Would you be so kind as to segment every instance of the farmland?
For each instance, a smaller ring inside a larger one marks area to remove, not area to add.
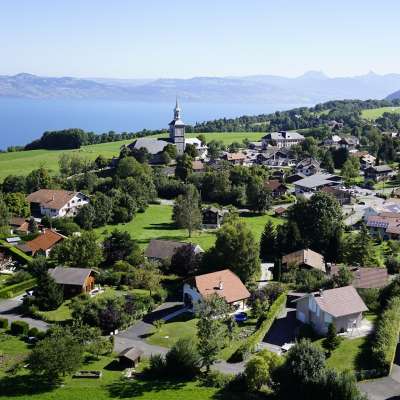
[[[400,107],[382,107],[378,108],[372,109],[367,109],[363,110],[361,114],[363,118],[370,120],[375,120],[380,117],[385,113],[400,113]]]

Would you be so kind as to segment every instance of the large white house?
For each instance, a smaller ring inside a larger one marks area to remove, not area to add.
[[[263,146],[265,149],[269,146],[275,146],[278,148],[287,148],[300,143],[305,140],[304,136],[294,131],[281,131],[269,133],[262,138]]]
[[[27,196],[27,200],[30,204],[32,216],[47,216],[52,218],[59,217],[66,217],[75,216],[78,212],[79,208],[89,203],[89,197],[80,192],[61,190],[41,189]]]

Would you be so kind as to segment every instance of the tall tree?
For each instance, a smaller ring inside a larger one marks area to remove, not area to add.
[[[34,292],[35,300],[35,304],[42,310],[48,311],[57,309],[63,302],[63,290],[61,286],[57,284],[53,278],[46,271],[41,273],[37,279],[37,286]]]
[[[30,193],[38,190],[41,189],[51,188],[52,183],[52,179],[50,175],[49,174],[48,170],[43,167],[39,167],[41,168],[34,170],[26,177],[26,181],[27,191]]]
[[[9,233],[9,227],[10,219],[11,215],[10,214],[6,203],[3,197],[0,193],[0,232]]]
[[[107,264],[111,265],[118,261],[122,260],[126,260],[134,253],[140,253],[140,249],[139,246],[135,240],[133,240],[128,232],[122,232],[118,230],[114,230],[103,242],[103,253],[105,260]]]
[[[370,265],[374,263],[375,251],[372,238],[365,224],[362,224],[358,233],[348,238],[345,245],[346,261],[351,265],[356,265],[361,267]]]
[[[193,168],[192,164],[193,158],[188,154],[186,153],[181,156],[177,157],[177,163],[175,171],[175,176],[185,182],[187,181],[188,177],[192,174]]]
[[[4,200],[7,205],[9,211],[12,215],[27,218],[30,214],[30,207],[28,202],[27,202],[25,194],[20,192],[18,193],[8,193],[4,195]]]
[[[275,260],[276,252],[276,240],[277,234],[275,226],[270,219],[268,220],[265,226],[261,237],[260,244],[260,255],[261,259],[271,261]]]
[[[265,188],[262,179],[257,178],[253,178],[248,184],[246,189],[247,201],[248,205],[250,209],[256,212],[264,213],[266,211],[271,207],[272,199],[271,191]]]
[[[184,194],[180,195],[176,198],[173,210],[173,219],[178,227],[187,229],[189,237],[191,237],[193,230],[200,228],[202,219],[202,216],[200,208],[200,197],[198,192],[194,185],[188,185]]]

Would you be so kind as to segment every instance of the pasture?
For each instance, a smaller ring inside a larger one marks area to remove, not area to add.
[[[380,117],[385,113],[400,113],[400,107],[381,107],[379,108],[362,110],[361,116],[365,119],[371,120],[375,120]]]

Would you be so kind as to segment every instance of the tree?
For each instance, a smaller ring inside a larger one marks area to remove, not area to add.
[[[181,156],[177,157],[177,163],[175,171],[175,176],[185,182],[187,181],[188,177],[192,174],[193,168],[192,164],[193,160],[193,159],[190,155],[185,153]]]
[[[328,330],[326,338],[324,339],[322,344],[325,349],[329,352],[329,354],[336,348],[339,346],[341,338],[337,335],[336,331],[336,327],[334,323],[330,323],[328,327]]]
[[[4,180],[2,185],[2,189],[4,193],[25,193],[26,191],[26,177],[24,176],[8,175]]]
[[[216,361],[219,351],[223,348],[227,334],[227,329],[224,323],[228,318],[229,312],[229,307],[225,300],[217,295],[211,295],[204,299],[200,309],[199,318],[197,325],[198,349],[200,355],[202,359],[202,364],[206,369],[208,373],[212,364]]]
[[[363,267],[368,265],[374,262],[375,254],[375,250],[373,246],[373,241],[371,236],[366,225],[362,224],[358,233],[349,237],[345,245],[345,258],[349,264]]]
[[[96,212],[94,208],[91,204],[88,204],[84,206],[79,208],[77,216],[75,218],[76,223],[81,227],[86,230],[90,230],[93,226],[96,218]]]
[[[171,259],[170,267],[170,271],[176,275],[186,277],[190,276],[194,276],[198,271],[200,265],[201,259],[201,254],[195,252],[195,247],[190,244],[186,246],[178,247]]]
[[[102,169],[106,168],[109,164],[109,160],[104,156],[103,155],[99,155],[95,160],[95,165],[97,169]]]
[[[140,248],[136,241],[133,240],[128,232],[122,232],[115,229],[110,236],[106,237],[103,243],[103,253],[106,264],[112,265],[116,262],[120,260],[126,260],[134,253],[140,253]]]
[[[263,213],[269,209],[271,205],[272,201],[272,196],[271,191],[265,188],[262,179],[253,178],[248,184],[246,189],[247,201],[249,208],[254,211],[261,213]]]
[[[53,333],[37,343],[33,349],[28,359],[28,364],[30,369],[33,374],[47,379],[48,381],[53,382],[62,375],[70,374],[77,370],[82,362],[83,352],[83,348],[68,331],[60,329],[56,329]]]
[[[331,173],[335,173],[334,172],[335,167],[331,151],[330,152],[329,150],[324,153],[324,156],[322,160],[321,166],[327,170],[327,172]]]
[[[276,253],[276,240],[277,234],[275,226],[271,220],[268,220],[265,226],[261,237],[260,244],[260,256],[262,260],[273,261],[275,257]]]
[[[203,257],[203,264],[205,268],[212,268],[212,270],[225,268],[229,268],[238,275],[241,280],[245,282],[256,281],[260,274],[260,269],[259,248],[253,234],[246,224],[238,219],[236,219],[223,225],[216,235],[217,236],[215,244]]]
[[[9,233],[10,214],[6,203],[3,197],[0,193],[0,233],[4,232],[5,233]]]
[[[176,198],[173,210],[173,219],[177,226],[188,230],[189,237],[191,237],[193,230],[197,229],[201,226],[202,216],[200,208],[200,197],[198,192],[196,188],[192,185],[188,185],[185,194],[181,195]]]
[[[26,199],[25,193],[8,193],[4,195],[4,200],[7,205],[9,211],[12,215],[27,218],[30,214],[30,206]]]
[[[51,259],[62,265],[68,265],[72,267],[82,267],[82,263],[89,268],[96,268],[102,260],[102,250],[98,244],[96,234],[92,231],[82,233],[80,236],[74,236],[64,240],[53,248],[51,252]]]
[[[197,139],[201,141],[202,146],[206,145],[207,143],[206,138],[204,134],[201,134],[197,136]]]
[[[113,212],[113,200],[109,197],[103,193],[97,192],[91,199],[90,205],[93,207],[95,218],[93,222],[93,227],[98,227],[106,225],[112,220]]]
[[[222,153],[226,148],[223,142],[222,141],[212,140],[207,144],[208,150],[208,154],[211,159],[215,159],[220,157]]]
[[[34,170],[26,177],[26,181],[27,191],[30,193],[37,191],[41,189],[51,188],[52,183],[52,179],[48,172],[44,167],[40,167],[39,169]]]
[[[29,220],[28,226],[28,230],[29,232],[34,234],[38,233],[39,229],[38,230],[38,225],[36,221],[32,216]]]
[[[351,180],[358,177],[359,175],[360,166],[359,159],[351,156],[344,163],[342,167],[341,174],[343,178],[344,178],[346,182],[351,182]]]
[[[353,280],[353,275],[350,270],[350,269],[343,266],[341,266],[338,271],[333,277],[332,279],[335,287],[342,287],[350,285]]]
[[[186,144],[185,151],[185,153],[189,155],[192,159],[194,159],[198,156],[198,152],[195,145],[191,144]]]
[[[37,282],[37,286],[34,292],[35,304],[42,310],[48,311],[57,309],[61,305],[63,301],[63,290],[61,286],[57,284],[47,271],[45,271],[38,276]]]
[[[260,390],[263,385],[267,383],[270,375],[269,374],[268,366],[264,359],[259,356],[255,356],[249,360],[246,364],[244,373],[246,378],[247,384],[251,391],[256,391]]]

